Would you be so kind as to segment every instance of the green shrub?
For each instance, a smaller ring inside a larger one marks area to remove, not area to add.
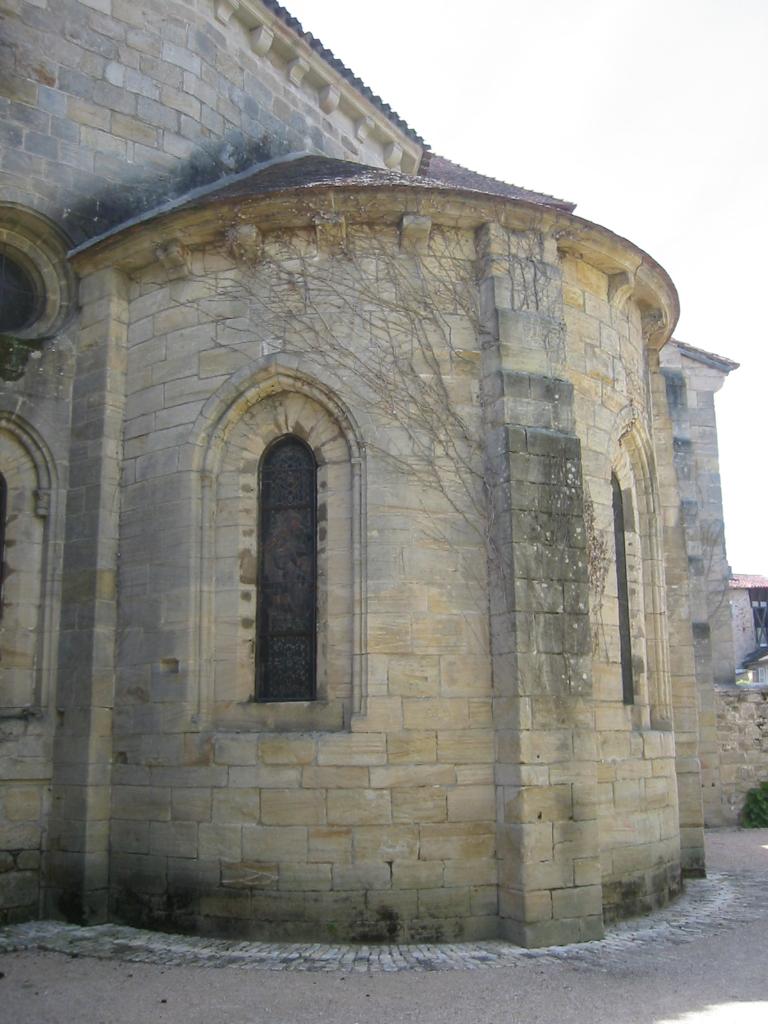
[[[768,828],[768,780],[759,786],[748,791],[741,815],[742,826],[749,828]]]

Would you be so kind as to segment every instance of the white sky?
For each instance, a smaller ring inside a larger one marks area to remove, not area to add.
[[[768,574],[768,476],[766,468],[768,356],[763,309],[768,212],[768,1],[758,0],[478,0],[388,0],[369,4],[354,0],[283,0],[288,9],[411,125],[439,153],[480,172],[576,202],[577,213],[631,239],[663,265],[679,288],[682,312],[676,338],[741,362],[717,398],[728,555],[735,572]]]

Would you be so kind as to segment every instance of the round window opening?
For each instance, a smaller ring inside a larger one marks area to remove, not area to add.
[[[5,333],[23,330],[31,325],[35,319],[39,303],[39,293],[32,276],[19,262],[0,250],[0,333]]]

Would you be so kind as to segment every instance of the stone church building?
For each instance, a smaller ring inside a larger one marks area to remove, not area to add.
[[[273,0],[0,0],[0,525],[3,561],[0,649],[0,921],[53,917],[275,939],[418,941],[501,937],[529,946],[599,938],[605,922],[660,906],[679,894],[683,875],[703,872],[703,824],[719,785],[712,684],[733,674],[713,398],[734,363],[672,340],[679,300],[666,271],[632,243],[574,214],[574,204],[487,178],[437,156],[407,124]]]

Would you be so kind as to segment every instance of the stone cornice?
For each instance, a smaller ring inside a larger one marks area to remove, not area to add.
[[[603,227],[561,211],[506,198],[432,187],[395,184],[369,188],[319,185],[215,203],[199,208],[170,208],[150,218],[142,218],[84,246],[70,254],[76,269],[82,274],[109,264],[134,272],[156,261],[156,246],[174,242],[189,249],[221,244],[230,247],[233,225],[253,225],[258,231],[258,246],[271,232],[306,228],[327,241],[329,225],[344,222],[345,229],[361,224],[395,227],[401,240],[405,229],[405,248],[423,248],[423,239],[416,243],[416,235],[438,226],[476,231],[483,223],[494,222],[511,231],[539,231],[561,255],[581,259],[608,275],[610,301],[619,308],[632,301],[640,311],[647,346],[660,349],[669,339],[680,314],[677,293],[665,270],[637,246]]]
[[[295,87],[314,92],[318,106],[330,118],[339,110],[353,121],[355,137],[359,140],[379,143],[382,151],[381,161],[384,166],[413,174],[417,171],[425,148],[414,132],[404,129],[397,115],[388,116],[385,110],[370,99],[351,81],[295,32],[271,9],[257,0],[214,0],[214,14],[220,24],[227,27],[237,21],[246,30],[252,52],[262,59],[276,58],[276,63],[283,67],[286,77]]]

